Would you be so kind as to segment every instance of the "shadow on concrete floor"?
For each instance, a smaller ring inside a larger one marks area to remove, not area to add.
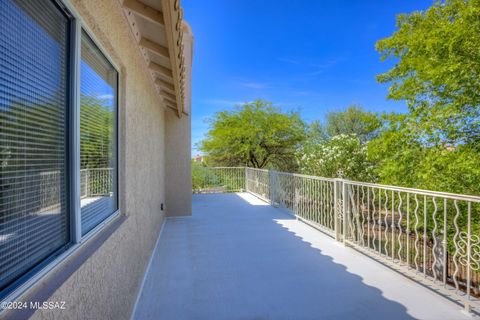
[[[193,217],[168,219],[155,252],[136,310],[135,319],[367,319],[412,319],[416,318],[445,319],[458,319],[464,317],[455,305],[373,261],[337,244],[328,237],[248,194],[211,194],[193,196]],[[379,282],[377,286],[367,285],[362,277],[349,271],[346,266],[334,261],[335,252],[339,252],[339,258],[373,278],[372,283]],[[401,297],[406,296],[401,303],[385,297],[383,289]],[[330,255],[323,253],[323,245]]]

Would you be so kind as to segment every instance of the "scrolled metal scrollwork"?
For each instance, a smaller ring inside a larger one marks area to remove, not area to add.
[[[466,267],[470,267],[472,270],[476,271],[480,270],[480,237],[477,235],[471,235],[469,240],[467,232],[463,231],[459,233],[457,240],[457,254],[458,262],[462,265]],[[470,256],[469,253],[469,244],[470,246]]]

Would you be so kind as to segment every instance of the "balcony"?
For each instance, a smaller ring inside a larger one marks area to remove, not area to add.
[[[478,316],[478,282],[476,237],[472,230],[472,213],[478,211],[479,198],[466,196],[316,177],[247,168],[196,168],[193,175],[193,216],[167,219],[153,255],[135,310],[135,319],[163,318],[168,319],[316,319],[321,318],[344,319],[465,319]]]

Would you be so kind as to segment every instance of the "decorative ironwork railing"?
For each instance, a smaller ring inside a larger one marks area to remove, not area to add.
[[[338,240],[425,284],[433,286],[438,291],[463,303],[468,312],[473,306],[477,308],[480,295],[480,197],[344,180],[311,176],[251,168],[216,168],[203,168],[204,176],[210,179],[205,182],[194,181],[194,185],[209,186],[196,189],[213,192],[239,191],[244,189],[275,206],[284,208],[301,220],[317,228]]]
[[[470,311],[471,305],[480,295],[480,198],[478,197],[383,185],[346,181],[342,181],[346,201],[343,205],[344,216],[343,227],[346,231],[343,236],[343,241],[389,261],[397,267],[406,270],[413,275],[427,279],[437,285],[447,294],[454,293],[458,298],[462,299],[466,309]]]

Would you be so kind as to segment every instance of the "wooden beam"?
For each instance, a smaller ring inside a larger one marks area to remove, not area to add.
[[[171,109],[177,112],[178,112],[178,109],[175,107],[167,103],[165,103],[166,106]]]
[[[165,58],[169,59],[170,57],[168,48],[165,47],[159,44],[148,39],[142,37],[139,43],[139,45],[152,52],[153,53]]]
[[[176,88],[176,93],[180,94],[181,78],[179,67],[179,63],[178,52],[182,44],[180,41],[180,31],[176,27],[178,24],[180,30],[181,25],[182,14],[181,9],[179,5],[179,1],[165,1],[161,1],[162,7],[162,12],[164,13],[165,25],[165,33],[170,54],[173,74],[173,82]],[[182,115],[183,103],[183,99],[178,99],[178,116],[181,117]]]
[[[165,102],[171,104],[173,106],[177,107],[177,105],[176,101],[170,99],[164,96],[163,98]]]
[[[123,5],[126,8],[134,12],[138,15],[152,22],[160,25],[163,26],[165,25],[164,18],[162,12],[159,11],[136,0],[124,0]]]
[[[148,68],[155,72],[163,75],[170,79],[174,79],[173,78],[172,70],[156,63],[154,62],[150,62]]]
[[[158,78],[155,82],[155,84],[159,86],[161,90],[162,91],[163,91],[170,94],[174,95],[176,94],[174,90],[169,90],[171,89],[166,88],[161,84],[158,82]]]
[[[170,91],[173,93],[175,93],[175,90],[174,85],[161,79],[157,78],[155,81],[155,83],[161,87]]]
[[[162,89],[161,89],[160,93],[165,96],[173,100],[176,100],[176,96],[175,95],[168,92]]]

